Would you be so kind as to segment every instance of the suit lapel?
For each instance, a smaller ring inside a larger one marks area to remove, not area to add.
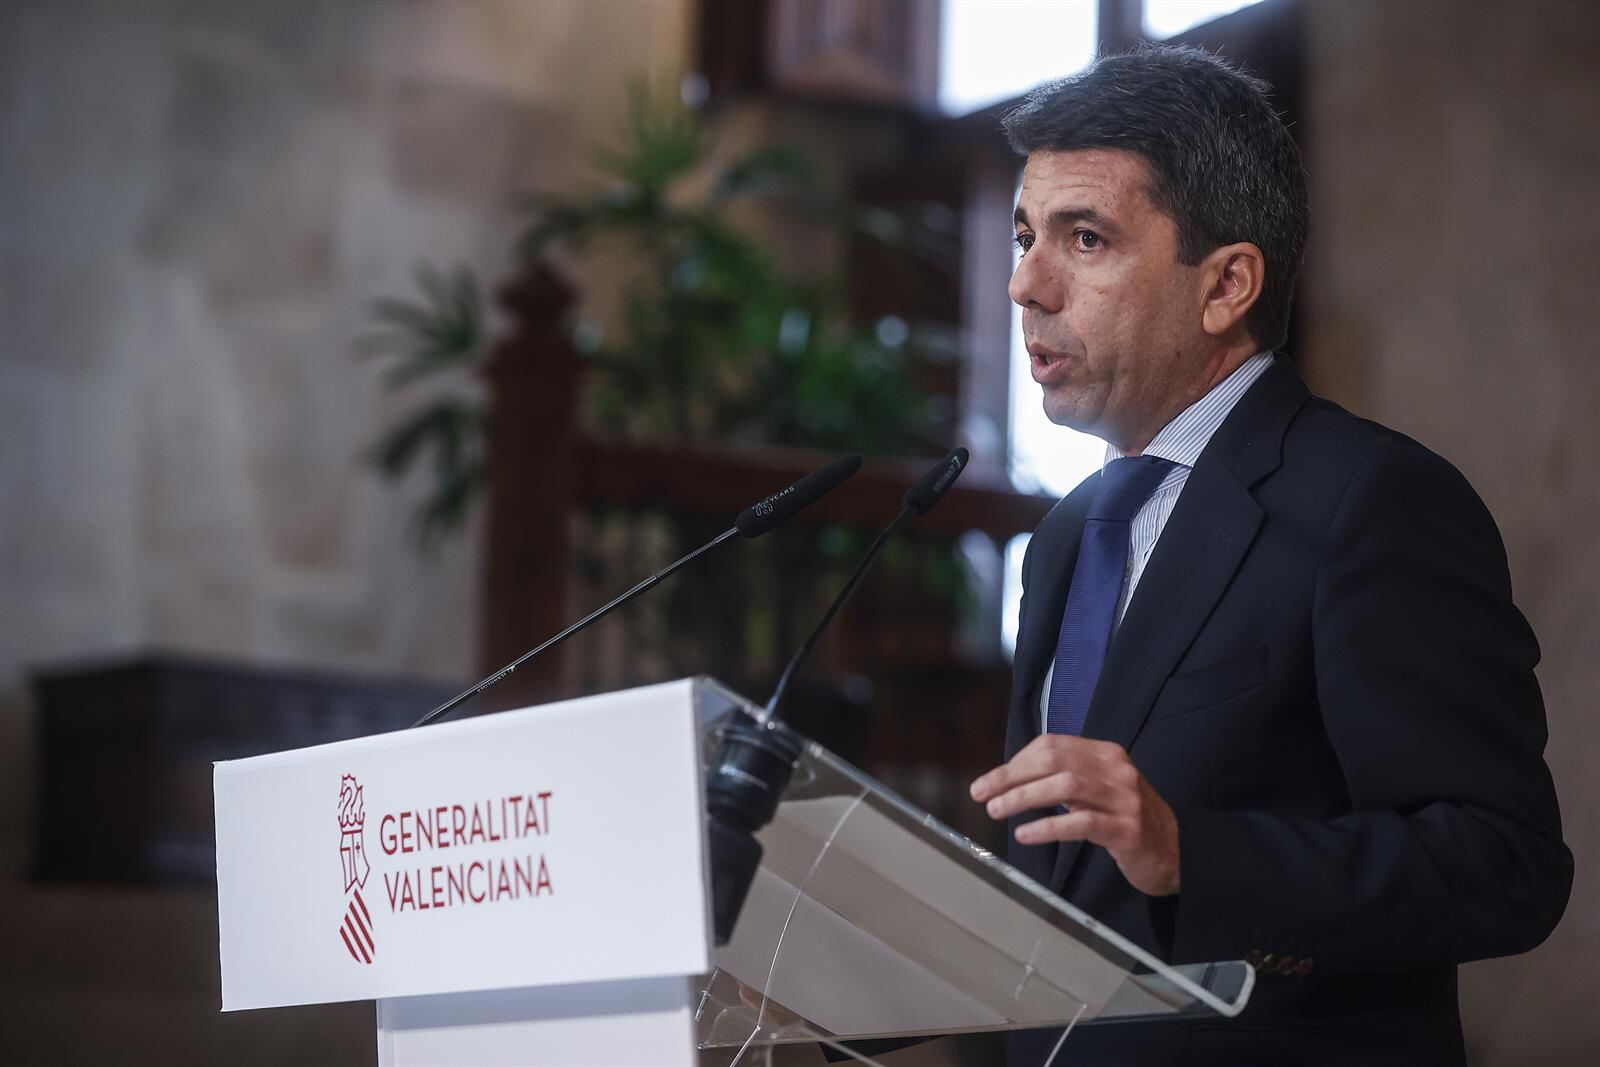
[[[1130,750],[1150,712],[1156,696],[1194,640],[1240,566],[1262,522],[1263,513],[1249,489],[1280,464],[1282,436],[1290,420],[1309,395],[1298,375],[1281,356],[1237,405],[1200,456],[1162,532],[1111,645],[1086,716],[1084,736],[1112,741]],[[1050,887],[1059,893],[1083,850],[1081,842],[1063,843],[1057,855]]]
[[[1156,696],[1227,587],[1259,527],[1263,513],[1250,494],[1221,464],[1197,465],[1163,531],[1111,645],[1086,716],[1084,735],[1130,747],[1141,729]]]

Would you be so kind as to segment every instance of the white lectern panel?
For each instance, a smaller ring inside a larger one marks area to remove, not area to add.
[[[217,765],[215,775],[223,1010],[697,974],[709,969],[698,729],[689,680]]]

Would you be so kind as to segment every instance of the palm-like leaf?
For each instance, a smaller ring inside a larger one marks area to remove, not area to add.
[[[643,81],[635,81],[629,85],[629,104],[626,121],[626,137],[620,147],[596,149],[595,161],[600,171],[645,193],[659,194],[675,181],[689,172],[699,160],[702,148],[701,129],[693,113],[672,97],[653,95]]]
[[[469,271],[459,268],[447,277],[429,264],[420,264],[415,275],[422,298],[412,301],[384,298],[372,302],[372,316],[379,328],[367,338],[367,350],[391,359],[385,381],[392,388],[399,388],[431,375],[473,367],[484,346],[482,305],[476,281]]]
[[[618,242],[638,269],[624,284],[618,327],[606,341],[580,345],[589,363],[584,404],[592,424],[603,432],[631,438],[757,442],[890,453],[926,450],[934,424],[925,398],[913,384],[912,366],[944,355],[916,329],[900,344],[887,345],[849,321],[842,280],[797,282],[767,244],[733,224],[728,207],[737,199],[764,198],[829,227],[924,260],[914,219],[875,210],[847,210],[822,192],[810,161],[788,148],[764,148],[712,165],[698,118],[673,97],[656,97],[634,83],[619,146],[597,152],[596,163],[611,185],[588,197],[530,196],[522,202],[528,218],[515,249],[527,263],[559,253],[583,255],[602,242]],[[372,309],[380,351],[391,359],[384,380],[393,388],[411,388],[477,369],[485,348],[482,300],[470,273],[422,267],[417,274],[417,298],[377,300]],[[431,458],[434,489],[417,516],[425,538],[459,526],[479,493],[489,460],[482,402],[433,398],[396,426],[375,449],[374,463],[394,477]],[[698,203],[684,197],[680,184],[693,175],[704,192]]]
[[[379,328],[368,337],[368,350],[390,361],[383,379],[392,390],[420,387],[424,382],[470,384],[485,347],[482,302],[475,278],[462,268],[447,275],[424,263],[415,274],[420,296],[415,300],[381,299],[373,303],[372,315]],[[414,516],[422,545],[431,546],[463,524],[473,504],[486,487],[487,444],[485,404],[475,396],[438,395],[437,390],[382,437],[372,450],[372,462],[388,479],[399,479],[424,458],[431,459],[433,474],[428,493]]]

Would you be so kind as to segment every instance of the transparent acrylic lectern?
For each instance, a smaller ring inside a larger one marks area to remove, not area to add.
[[[799,738],[803,754],[772,822],[757,835],[765,854],[731,940],[713,953],[714,971],[700,980],[695,1020],[701,1050],[734,1050],[716,1062],[749,1064],[751,1050],[773,1045],[1016,1030],[1140,1017],[1239,1014],[1250,996],[1255,973],[1243,960],[1170,967],[814,743]],[[708,679],[697,685],[697,704],[710,774],[722,727],[740,713],[761,720],[764,710]]]

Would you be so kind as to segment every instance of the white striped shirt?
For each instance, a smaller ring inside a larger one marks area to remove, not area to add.
[[[1131,525],[1127,572],[1114,623],[1119,625],[1158,540],[1201,453],[1238,401],[1255,381],[1272,365],[1274,355],[1263,351],[1251,357],[1212,390],[1173,419],[1151,441],[1142,454],[1169,460],[1175,464],[1133,518]],[[1042,731],[1048,731],[1048,708],[1054,658],[1044,678],[1039,699]],[[1102,467],[1125,454],[1108,443]]]

